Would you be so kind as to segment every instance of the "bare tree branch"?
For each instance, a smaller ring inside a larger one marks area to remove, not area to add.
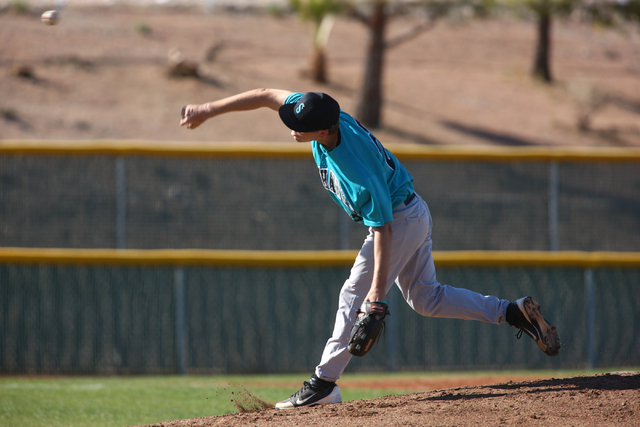
[[[347,3],[344,6],[344,12],[347,17],[355,20],[363,24],[367,27],[371,25],[370,18],[369,16],[361,11],[356,7],[353,4]]]
[[[414,26],[404,33],[396,36],[390,39],[385,42],[385,48],[390,49],[396,47],[401,44],[414,39],[420,35],[430,30],[435,27],[437,20],[427,19],[421,23]]]

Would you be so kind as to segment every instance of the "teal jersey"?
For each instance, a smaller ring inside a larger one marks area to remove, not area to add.
[[[406,198],[414,192],[412,176],[402,165],[369,131],[350,115],[341,110],[339,127],[340,133],[340,144],[334,149],[328,152],[325,147],[316,141],[311,142],[314,158],[318,167],[323,186],[330,194],[334,201],[346,211],[354,221],[361,222],[368,226],[377,227],[393,221],[393,209],[405,202]],[[286,103],[296,103],[304,94],[294,93],[287,98]]]

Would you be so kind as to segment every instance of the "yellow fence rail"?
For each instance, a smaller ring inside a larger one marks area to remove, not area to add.
[[[35,248],[0,248],[0,264],[93,265],[188,266],[271,267],[330,267],[351,266],[357,255],[357,251],[266,251],[181,249],[175,250],[89,249]],[[590,268],[609,267],[636,268],[640,267],[640,252],[591,252],[569,251],[552,252],[540,251],[436,251],[433,255],[437,267],[573,267]]]
[[[153,141],[137,140],[80,140],[76,141],[38,140],[0,140],[0,155],[104,155],[125,156],[138,155],[168,157],[242,157],[265,158],[307,158],[311,153],[309,144],[249,142],[226,143]],[[482,146],[428,146],[409,144],[386,144],[387,148],[397,157],[402,160],[445,160],[468,161],[548,161],[605,162],[640,162],[640,148],[586,147],[504,147]]]

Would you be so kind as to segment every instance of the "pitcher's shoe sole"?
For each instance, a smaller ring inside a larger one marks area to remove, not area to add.
[[[547,355],[552,356],[556,356],[559,352],[561,345],[556,326],[551,325],[543,316],[540,309],[540,305],[531,297],[525,297],[515,301],[528,324],[518,324],[514,326],[519,328],[530,336]]]

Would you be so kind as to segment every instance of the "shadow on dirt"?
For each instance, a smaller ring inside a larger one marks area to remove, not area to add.
[[[613,373],[594,376],[584,376],[571,378],[542,380],[513,384],[502,384],[486,386],[483,388],[498,389],[506,389],[540,388],[540,391],[556,390],[585,390],[589,389],[602,390],[635,390],[640,389],[640,373],[628,374],[621,374]]]
[[[530,140],[503,132],[498,132],[482,128],[482,127],[466,125],[462,123],[448,120],[445,120],[440,122],[446,127],[455,131],[477,137],[496,145],[511,146],[527,146],[550,145],[544,141],[536,141]]]
[[[495,390],[516,390],[527,393],[533,393],[567,391],[600,390],[614,391],[629,390],[636,390],[640,389],[640,373],[626,374],[614,374],[616,373],[593,376],[584,376],[571,378],[555,379],[556,378],[526,382],[511,383],[482,386],[481,388]],[[502,397],[506,396],[511,393],[494,393],[490,391],[486,393],[474,393],[466,394],[463,389],[444,390],[440,395],[427,397],[423,399],[417,399],[420,401],[446,401],[467,400]]]
[[[400,140],[404,140],[409,143],[416,143],[424,145],[441,145],[441,143],[434,139],[411,132],[406,131],[397,127],[391,126],[385,126],[383,129],[387,131],[391,135]]]
[[[444,392],[441,396],[434,396],[421,399],[415,399],[418,401],[446,401],[467,400],[502,397],[507,396],[507,393],[482,393],[464,394],[448,393]]]
[[[12,109],[8,109],[0,108],[0,119],[8,124],[14,124],[18,126],[25,131],[29,131],[33,129],[33,126],[22,118],[16,110]]]

